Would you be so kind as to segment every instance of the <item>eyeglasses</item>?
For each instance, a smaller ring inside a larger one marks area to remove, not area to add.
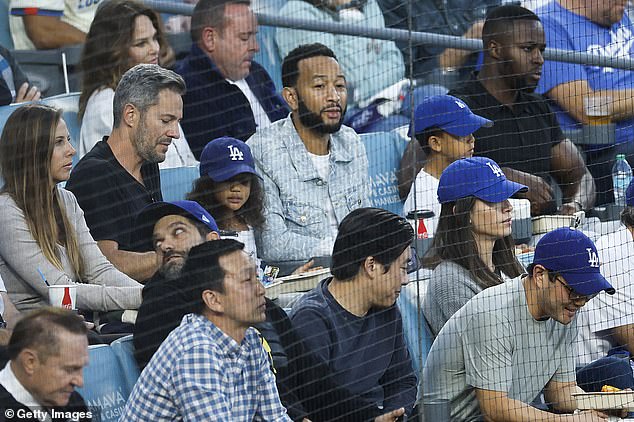
[[[598,292],[591,295],[581,295],[575,292],[573,288],[560,279],[560,276],[556,276],[555,279],[557,281],[565,288],[568,293],[569,299],[574,302],[574,301],[578,301],[583,300],[587,302],[597,296]]]

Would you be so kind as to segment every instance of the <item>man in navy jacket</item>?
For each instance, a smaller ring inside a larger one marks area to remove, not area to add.
[[[253,56],[259,49],[256,38],[257,21],[250,7],[250,0],[202,0],[197,4],[192,17],[192,38],[194,42],[188,56],[177,64],[176,70],[185,79],[188,89],[184,97],[184,117],[181,123],[192,151],[198,160],[206,142],[222,136],[231,136],[245,141],[259,128],[265,127],[289,114],[283,99],[275,92],[274,83],[264,68],[253,61]]]

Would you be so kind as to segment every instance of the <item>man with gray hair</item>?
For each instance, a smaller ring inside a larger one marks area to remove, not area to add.
[[[182,116],[182,96],[185,91],[185,83],[179,75],[158,65],[142,64],[130,69],[124,74],[115,91],[113,111],[114,117],[112,133],[101,141],[81,159],[72,172],[66,187],[76,195],[78,202],[84,213],[90,231],[106,258],[120,270],[138,281],[148,280],[158,270],[158,262],[155,252],[138,252],[132,236],[135,217],[141,209],[150,203],[162,200],[158,163],[162,162],[172,141],[180,136],[178,123]]]

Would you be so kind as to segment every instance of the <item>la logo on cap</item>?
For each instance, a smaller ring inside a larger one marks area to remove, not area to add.
[[[504,175],[503,171],[501,170],[499,166],[495,165],[495,164],[490,162],[486,162],[486,164],[497,177],[503,177]]]
[[[229,157],[230,157],[232,161],[242,161],[244,160],[243,156],[243,152],[240,149],[233,145],[229,145],[228,148],[230,152]]]
[[[203,214],[202,216],[201,214],[201,219],[206,223],[210,223],[210,220]]]
[[[465,108],[466,106],[465,104],[460,101],[455,101],[456,104],[461,108]]]
[[[590,267],[599,268],[599,259],[597,253],[591,248],[586,248],[586,249],[588,253],[588,262],[590,266]]]

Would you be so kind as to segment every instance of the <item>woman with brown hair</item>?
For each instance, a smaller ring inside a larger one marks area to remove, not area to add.
[[[90,151],[95,144],[110,134],[113,127],[113,106],[114,92],[123,74],[129,69],[138,64],[159,64],[165,67],[171,64],[173,52],[165,39],[159,18],[153,10],[134,0],[112,0],[105,3],[98,9],[87,36],[82,54],[81,67],[83,72],[82,89],[79,102],[79,116],[81,120],[79,151],[80,158]],[[197,164],[180,127],[180,138],[174,139],[167,153],[165,161],[160,164],[161,168],[197,165]]]
[[[137,309],[141,302],[141,285],[116,269],[103,255],[90,234],[81,210],[73,194],[57,185],[69,178],[74,151],[61,111],[44,105],[33,104],[20,107],[8,118],[0,137],[0,171],[5,183],[0,192],[0,274],[14,303],[19,310],[26,310],[44,305],[48,302],[48,290],[43,277],[50,284],[77,284],[76,304],[79,309],[98,311]]]
[[[423,259],[423,266],[434,269],[421,307],[434,335],[438,333],[448,319],[470,299],[482,290],[503,283],[503,277],[514,278],[523,274],[524,269],[515,257],[511,223],[512,223],[510,197],[518,192],[527,191],[526,186],[508,180],[495,161],[482,157],[472,157],[455,161],[442,172],[439,182],[438,198],[441,203],[441,213],[432,246]]]

